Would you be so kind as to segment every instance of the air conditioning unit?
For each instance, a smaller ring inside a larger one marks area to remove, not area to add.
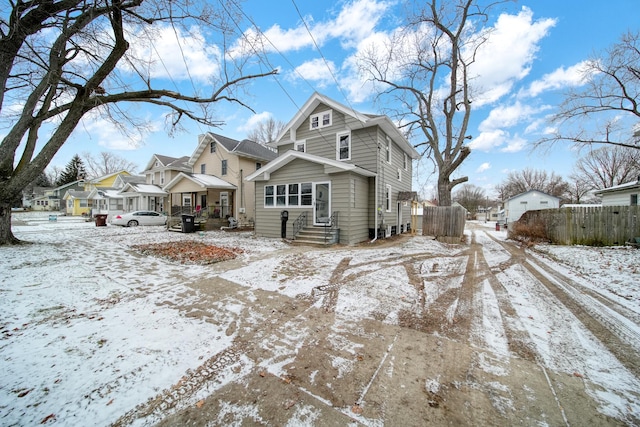
[[[245,212],[245,208],[244,207],[240,207],[239,209],[239,213],[242,214],[246,213]]]

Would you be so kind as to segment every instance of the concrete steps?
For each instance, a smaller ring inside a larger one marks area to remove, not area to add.
[[[328,246],[333,245],[339,242],[339,229],[328,229],[325,237],[325,227],[313,227],[306,227],[297,234],[292,242],[293,244],[302,245],[309,245]]]

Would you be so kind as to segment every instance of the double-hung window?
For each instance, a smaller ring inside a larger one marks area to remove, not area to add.
[[[227,175],[227,160],[222,160],[221,165],[221,174],[223,175]]]
[[[216,142],[214,141],[213,140],[210,144],[210,153],[215,153],[216,151]]]
[[[386,157],[386,161],[387,163],[391,163],[391,140],[388,136],[386,139],[386,151],[385,153]]]
[[[348,131],[347,133],[341,133],[337,134],[337,160],[351,160],[351,135]]]
[[[204,164],[201,164],[200,169],[200,173],[202,174],[206,174],[206,164],[202,163]]]

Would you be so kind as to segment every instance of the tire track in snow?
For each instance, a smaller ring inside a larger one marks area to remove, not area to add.
[[[590,331],[620,362],[627,369],[636,377],[640,379],[640,359],[639,352],[640,335],[626,324],[615,316],[610,313],[608,308],[597,300],[586,296],[575,284],[571,279],[544,265],[537,264],[526,255],[525,251],[510,244],[498,241],[512,256],[512,264],[519,264],[524,268],[534,277]]]

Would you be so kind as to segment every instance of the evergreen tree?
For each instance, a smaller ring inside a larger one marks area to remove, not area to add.
[[[60,175],[58,179],[54,185],[58,186],[64,185],[85,178],[85,172],[84,165],[80,157],[76,154],[69,162],[66,166],[64,171]]]

